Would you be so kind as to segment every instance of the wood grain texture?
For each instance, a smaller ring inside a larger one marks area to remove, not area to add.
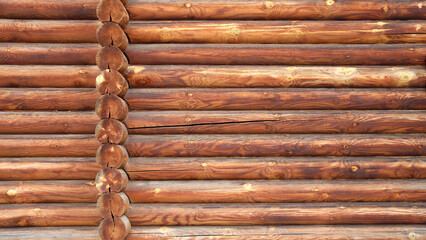
[[[125,120],[126,126],[131,134],[262,134],[267,133],[274,134],[327,133],[420,133],[426,132],[426,122],[425,111],[373,111],[368,111],[257,111],[148,111],[131,111]]]
[[[0,181],[13,181],[36,180],[94,180],[96,175],[101,168],[97,164],[93,158],[41,158],[32,157],[28,158],[0,158]]]
[[[172,204],[169,203],[165,204],[131,204],[127,214],[133,226],[141,226],[145,225],[156,226],[189,225],[276,225],[316,225],[369,224],[422,224],[426,223],[425,203],[419,203],[313,203],[291,204]]]
[[[98,50],[100,49],[100,45],[87,43],[75,44],[66,44],[20,43],[0,43],[0,51],[2,54],[0,57],[0,64],[17,65],[91,65],[95,64],[95,57]]]
[[[132,64],[150,65],[175,64],[184,65],[184,64],[193,65],[425,65],[426,44],[394,44],[390,45],[358,44],[347,45],[337,44],[308,44],[304,45],[278,44],[225,44],[130,44],[126,51],[126,54]]]
[[[114,94],[106,94],[101,96],[100,96],[96,103],[95,107],[95,111],[99,118],[103,119],[107,119],[109,118],[121,120],[125,119],[128,113],[129,109],[128,105],[123,99],[118,96]]]
[[[103,168],[107,167],[116,168],[122,168],[127,164],[129,157],[129,156],[125,147],[121,145],[106,143],[107,144],[102,144],[98,149],[96,153],[96,163]]]
[[[99,142],[103,144],[108,143],[116,144],[120,144],[124,143],[127,138],[128,134],[128,132],[126,126],[121,122],[117,120],[113,119],[102,119],[98,124],[95,131],[95,135]]]
[[[98,41],[101,46],[109,46],[114,45],[124,51],[127,47],[129,42],[128,38],[123,30],[120,25],[114,22],[104,22],[101,26],[100,25],[96,31],[96,37]]]
[[[426,109],[426,92],[421,89],[307,89],[193,89],[130,89],[125,99],[128,103],[131,110],[334,110],[394,110],[398,109],[403,110],[421,110]]]
[[[129,15],[123,2],[119,0],[101,0],[98,5],[96,9],[96,14],[98,18],[101,22],[106,22],[110,21],[114,22],[118,24],[124,29],[127,25],[129,21]]]
[[[387,239],[392,240],[399,240],[412,238],[422,239],[426,235],[426,231],[425,227],[416,225],[403,225],[399,226],[391,225],[359,226],[351,225],[345,226],[170,226],[166,227],[152,226],[145,226],[133,227],[131,233],[126,240],[175,240],[179,239],[192,240],[212,239],[217,240],[222,239],[247,240],[280,240],[292,240],[296,239],[301,240],[337,240],[352,239],[375,240]]]
[[[0,203],[2,204],[43,203],[91,203],[96,202],[100,194],[98,192],[95,186],[95,181],[75,181],[22,181],[18,182],[14,181],[5,181],[0,183]]]
[[[23,227],[13,228],[6,228],[0,229],[0,233],[5,239],[12,240],[36,240],[50,238],[56,239],[71,240],[100,240],[97,227],[85,227],[81,226],[79,227],[35,227],[27,228]]]
[[[0,90],[0,109],[3,110],[72,110],[76,111],[93,110],[97,100],[101,95],[97,90],[93,89],[22,89],[4,88]]]
[[[99,143],[96,139],[93,134],[87,135],[78,135],[73,135],[0,135],[0,157],[95,157]]]
[[[353,180],[355,181],[343,180],[332,181],[326,180],[305,180],[265,181],[261,180],[253,181],[200,181],[130,181],[125,191],[132,203],[253,203],[260,202],[264,203],[319,202],[421,202],[426,201],[426,180],[395,180],[391,181],[383,180]]]
[[[96,177],[95,181],[97,190],[102,193],[111,192],[119,192],[123,191],[126,187],[129,179],[126,173],[123,169],[108,168],[104,168],[99,171],[99,172]]]
[[[126,94],[129,87],[127,80],[117,71],[112,69],[108,69],[103,71],[96,77],[96,87],[98,91],[102,94],[114,94],[120,97],[122,97]]]
[[[220,0],[213,3],[208,0],[195,0],[189,1],[179,0],[175,1],[165,0],[130,0],[126,6],[132,20],[167,20],[198,19],[219,20],[234,19],[247,20],[251,19],[262,20],[327,20],[348,20],[409,19],[426,19],[426,15],[423,2],[409,0],[402,2],[395,0],[378,0],[374,1],[362,0],[350,1],[352,0],[334,1],[312,0],[289,0],[267,1],[245,0]]]
[[[66,226],[98,226],[102,219],[98,210],[96,207],[96,203],[87,204],[87,203],[74,203],[70,204],[0,204],[0,227],[25,227]]]
[[[370,21],[251,21],[223,21],[219,22],[211,21],[134,21],[125,30],[133,44],[134,43],[226,43],[274,44],[301,43],[305,44],[324,43],[342,43],[347,44],[360,43],[364,44],[381,43],[426,43],[426,22],[422,21],[388,21],[384,22]]]
[[[388,156],[422,156],[426,155],[426,139],[424,134],[402,135],[397,134],[389,135],[342,135],[337,135],[206,135],[162,135],[160,139],[157,135],[129,135],[125,145],[131,157],[217,157],[221,156],[225,157],[296,156],[375,156],[379,155]]]
[[[101,70],[112,69],[116,70],[120,72],[123,72],[127,69],[128,65],[128,61],[126,57],[121,50],[117,47],[113,45],[114,46],[105,46],[101,48],[98,52],[96,56],[96,63],[97,65]],[[120,0],[115,0],[118,1]]]
[[[64,19],[68,20],[75,19],[87,19],[96,20],[96,8],[99,2],[98,0],[75,0],[71,1],[67,0],[41,0],[37,1],[31,0],[0,0],[0,9],[3,9],[0,13],[0,18],[25,19]]]
[[[94,134],[96,126],[99,121],[98,116],[93,112],[59,112],[55,111],[33,112],[28,112],[24,111],[18,112],[0,112],[0,134],[74,134]]]
[[[105,218],[113,216],[114,217],[119,217],[125,214],[125,213],[129,207],[130,202],[129,199],[126,194],[122,192],[118,193],[112,193],[103,193],[99,198],[97,202],[97,206],[101,214],[102,218]]]
[[[125,216],[115,217],[110,217],[104,218],[100,224],[99,229],[99,231],[100,235],[103,240],[117,240],[126,239],[126,237],[129,233],[131,229],[131,224],[128,218],[124,215]]]
[[[354,66],[344,67],[322,66],[210,66],[196,66],[164,65],[146,65],[144,66],[130,66],[124,74],[128,80],[132,88],[182,88],[186,87],[201,88],[308,88],[312,87],[341,88],[351,87],[356,88],[365,87],[369,88],[382,87],[402,88],[407,87],[418,88],[422,88],[426,87],[426,73],[423,66]]]
[[[426,157],[307,157],[267,158],[269,157],[255,158],[178,158],[173,157],[167,158],[152,158],[144,157],[142,158],[131,158],[125,169],[131,181],[144,180],[214,180],[227,179],[231,180],[270,179],[426,179]]]
[[[10,87],[33,88],[95,88],[95,80],[100,70],[95,66],[83,65],[74,66],[56,65],[52,66],[44,65],[0,65],[0,87]]]
[[[101,24],[96,21],[84,20],[68,21],[26,20],[0,19],[0,42],[16,42],[39,43],[96,43],[96,30]]]

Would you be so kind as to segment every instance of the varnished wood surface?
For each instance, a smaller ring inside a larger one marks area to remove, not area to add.
[[[174,64],[185,65],[185,64],[192,65],[425,65],[426,44],[395,44],[389,45],[383,44],[379,45],[373,44],[354,44],[350,45],[336,44],[298,44],[296,45],[288,44],[182,44],[132,44],[127,48],[126,53],[131,64],[152,65]],[[11,64],[9,60],[6,64]]]
[[[129,24],[125,30],[132,43],[248,43],[276,44],[297,43],[361,43],[365,44],[372,43],[426,43],[426,23],[423,21],[387,21],[383,22],[371,21],[218,21],[134,21]]]
[[[132,88],[182,88],[186,87],[199,88],[286,88],[333,87],[340,88],[350,87],[354,88],[361,87],[371,88],[380,87],[405,88],[426,88],[426,73],[423,66],[352,66],[344,67],[322,66],[209,66],[151,65],[140,66],[135,65],[128,68],[124,74]],[[88,65],[84,66],[42,65],[0,65],[0,87],[8,87],[35,88],[39,87],[52,88],[94,88],[96,78],[100,70],[95,66]]]
[[[94,158],[60,158],[62,157],[54,158],[39,158],[32,157],[28,158],[0,158],[0,181],[12,181],[35,180],[94,180],[98,172],[101,168],[96,162]]]
[[[132,203],[248,203],[311,202],[421,202],[426,201],[426,181],[422,180],[395,180],[391,181],[383,180],[363,180],[347,181],[349,180],[327,181],[300,180],[292,181],[259,181],[130,181],[125,191]]]
[[[98,226],[102,219],[98,210],[96,207],[96,203],[89,203],[91,204],[83,203],[80,204],[76,203],[70,204],[0,204],[0,227],[25,227],[66,226]]]
[[[96,202],[100,194],[98,192],[95,186],[95,181],[59,181],[6,181],[0,182],[0,204],[11,204],[34,203],[91,203]]]
[[[404,109],[421,110],[426,109],[426,92],[422,89],[308,89],[194,89],[130,89],[125,98],[132,110],[334,110],[379,110]]]
[[[375,156],[379,155],[388,156],[422,156],[426,155],[426,139],[424,134],[401,135],[397,134],[387,135],[342,135],[337,135],[162,135],[160,139],[157,135],[130,135],[125,145],[131,157],[214,157],[224,156],[231,157],[289,156]]]
[[[148,111],[132,111],[124,121],[131,134],[255,134],[269,133],[274,134],[317,133],[319,134],[326,133],[426,133],[426,122],[425,111]],[[16,129],[4,128],[7,130],[15,132],[26,132],[25,123],[18,122]],[[0,113],[0,133],[2,124]],[[80,119],[77,115],[75,119]],[[24,126],[21,130],[19,126]]]
[[[294,19],[334,19],[338,20],[349,19],[356,20],[379,19],[426,19],[424,4],[425,3],[411,0],[402,2],[395,0],[377,0],[373,2],[366,0],[360,0],[352,1],[348,0],[334,1],[312,0],[289,0],[267,1],[245,0],[223,0],[212,2],[208,0],[195,0],[189,1],[179,0],[175,1],[165,0],[130,0],[126,5],[132,20],[144,19],[157,20],[163,19],[167,20],[188,19],[207,19],[211,20],[218,19],[222,20],[227,19],[245,19],[269,20]]]
[[[199,158],[194,157],[188,158],[160,158],[156,157],[152,158],[144,157],[142,158],[131,158],[125,168],[131,182],[137,180],[199,180],[230,179],[234,180],[243,179],[351,179],[426,179],[426,157],[306,157],[272,158],[268,157],[254,158]]]
[[[419,203],[313,203],[291,204],[172,204],[168,203],[166,204],[131,204],[127,214],[133,226],[141,226],[145,225],[156,226],[187,225],[296,225],[304,224],[313,225],[372,224],[426,224],[426,218],[425,203]]]
[[[380,240],[384,239],[395,240],[409,239],[411,237],[422,239],[426,234],[426,228],[418,225],[402,225],[398,226],[394,225],[356,226],[357,225],[337,226],[292,226],[287,226],[170,226],[166,227],[156,226],[145,226],[133,227],[131,234],[126,238],[129,240],[173,240],[181,239],[190,240],[199,240],[212,239],[217,240],[221,239],[246,240],[292,240],[296,239],[301,240],[341,240],[352,239],[375,240]]]
[[[91,65],[95,64],[95,57],[97,52],[100,48],[100,45],[96,44],[88,44],[84,43],[80,44],[72,43],[74,44],[58,44],[36,43],[0,43],[0,52],[3,52],[0,56],[0,64],[21,65]]]
[[[287,88],[326,87],[335,88],[356,87],[386,87],[399,88],[403,87],[422,88],[426,87],[426,73],[423,66],[351,66],[345,67],[323,66],[211,66],[148,65],[147,65],[142,66],[130,66],[124,74],[128,80],[132,88],[181,88],[185,87],[202,88]],[[6,80],[18,84],[13,75],[9,72],[10,76]]]
[[[24,20],[2,19],[0,21],[0,42],[16,42],[39,43],[96,43],[96,30],[102,23],[95,21],[82,20],[70,21]]]
[[[96,139],[93,134],[88,135],[0,135],[0,157],[92,157],[95,161],[95,156],[99,143]]]
[[[87,227],[82,226],[78,227],[33,227],[27,228],[23,227],[13,228],[6,228],[0,229],[0,233],[3,238],[10,240],[37,240],[49,238],[51,239],[76,240],[100,240],[98,229],[97,227]],[[411,229],[408,226],[407,229]]]
[[[0,90],[0,110],[63,110],[67,111],[75,110],[79,111],[86,110],[94,110],[96,102],[100,95],[100,93],[95,89],[22,89],[4,88]]]

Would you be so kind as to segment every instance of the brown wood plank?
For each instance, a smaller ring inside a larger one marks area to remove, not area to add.
[[[95,64],[95,57],[97,52],[100,48],[100,45],[96,44],[83,43],[81,44],[53,44],[31,43],[0,43],[0,51],[2,54],[0,57],[0,64],[19,65],[91,65]]]
[[[25,19],[93,19],[93,20],[97,19],[96,14],[96,8],[99,2],[98,0],[71,0],[73,1],[65,0],[40,0],[36,1],[32,0],[0,0],[0,14],[0,18]]]
[[[334,87],[338,88],[353,87],[368,87],[370,88],[381,87],[403,88],[402,87],[422,88],[426,87],[426,73],[423,66],[355,66],[344,67],[324,66],[211,66],[149,65],[143,66],[129,66],[125,74],[132,88],[182,88],[186,87],[221,88],[287,88]],[[5,81],[13,81],[15,85],[21,84],[11,77]]]
[[[42,203],[91,203],[96,202],[98,197],[100,194],[96,188],[94,181],[75,181],[4,181],[0,183],[0,204]]]
[[[426,22],[422,21],[388,21],[384,22],[370,21],[223,21],[219,22],[205,21],[134,21],[129,24],[125,30],[132,43],[244,43],[278,44],[297,43],[309,44],[320,43],[342,43],[347,44],[360,43],[364,44],[381,43],[426,43]]]
[[[395,180],[391,181],[383,180],[339,180],[335,181],[325,180],[297,180],[293,181],[289,180],[281,181],[274,180],[270,181],[261,180],[253,181],[226,181],[130,181],[125,190],[126,195],[128,196],[132,203],[253,203],[260,202],[264,203],[319,202],[421,202],[426,201],[426,180]]]
[[[269,133],[274,134],[329,133],[426,133],[426,122],[425,111],[403,111],[272,111],[190,111],[136,111],[130,112],[125,121],[130,134],[260,134]],[[13,115],[5,118],[11,120],[4,124],[4,130],[17,133],[21,131],[21,129],[17,129],[5,126],[14,126],[11,121],[18,118]],[[22,132],[26,132],[26,122],[17,121],[17,128],[21,128]],[[0,112],[0,132],[4,132],[2,128],[2,116]],[[78,122],[79,115],[74,120]]]
[[[36,158],[33,157],[29,158],[0,158],[0,181],[12,181],[35,180],[94,180],[101,167],[96,162],[95,158]]]
[[[79,111],[88,110],[94,110],[96,102],[100,95],[100,93],[95,89],[22,89],[4,88],[0,90],[0,109],[3,110],[69,110]]]
[[[96,29],[102,24],[97,21],[82,20],[70,21],[22,20],[3,19],[0,22],[0,42],[17,42],[40,43],[97,43],[96,34]]]
[[[426,155],[426,139],[424,134],[401,135],[397,134],[389,135],[334,135],[329,135],[163,135],[159,137],[155,135],[129,135],[125,145],[131,157],[215,157],[224,156],[228,157],[287,156],[375,156],[379,155],[388,156],[422,156]],[[4,154],[0,149],[0,154]],[[0,139],[0,147],[2,142]]]
[[[95,157],[99,143],[95,138],[93,134],[88,135],[0,135],[0,157]]]
[[[33,227],[56,226],[98,226],[102,219],[95,203],[89,204],[81,203],[83,204],[74,203],[72,204],[0,204],[0,227]]]
[[[125,50],[131,64],[153,65],[172,64],[207,65],[425,65],[426,44],[394,44],[390,45],[360,44],[345,45],[341,44],[308,44],[304,45],[284,44],[203,44],[132,44]],[[11,64],[10,61],[1,61],[5,64]],[[17,49],[10,52],[20,53]]]
[[[86,66],[82,65],[78,66],[69,66],[55,65],[51,66],[47,65],[0,65],[0,87],[40,88],[95,88],[95,84],[96,78],[100,71],[97,66]]]
[[[207,180],[230,179],[228,180],[251,179],[413,179],[426,179],[426,157],[324,157],[260,158],[175,158],[152,158],[144,157],[142,158],[131,158],[125,167],[125,169],[131,181],[140,180]]]
[[[426,218],[425,203],[419,203],[314,203],[292,204],[172,204],[169,203],[165,204],[132,204],[126,214],[134,226],[152,225],[150,226],[191,225],[292,225],[308,224],[318,225],[369,224],[426,224]]]
[[[319,0],[285,0],[267,1],[245,0],[220,0],[213,2],[209,0],[194,0],[190,1],[180,0],[175,1],[165,0],[130,0],[126,6],[132,20],[145,20],[204,19],[212,20],[217,19],[240,19],[244,20],[251,19],[263,20],[302,19],[322,20],[327,19],[344,20],[365,20],[370,19],[374,20],[385,19],[426,19],[426,15],[423,2],[416,1],[378,0],[373,1],[363,0],[345,0],[335,1],[331,0],[327,1]]]
[[[170,226],[166,227],[152,226],[143,226],[133,227],[131,233],[126,239],[129,240],[150,240],[205,239],[212,239],[216,240],[220,239],[247,240],[269,240],[274,239],[289,240],[293,239],[306,240],[333,240],[352,239],[375,240],[383,239],[396,240],[409,239],[410,237],[414,239],[422,239],[426,234],[426,227],[417,225],[402,225],[398,226],[392,225],[384,225],[366,226],[348,225],[346,226]],[[15,235],[10,230],[10,235]]]
[[[426,92],[422,89],[309,89],[130,89],[125,98],[132,110],[334,110],[386,110],[397,109],[404,110],[414,109],[421,110],[426,109]],[[7,101],[11,101],[10,96]],[[19,100],[21,105],[23,100]]]
[[[10,240],[36,240],[49,238],[53,239],[74,240],[100,240],[98,229],[97,227],[85,227],[82,226],[78,227],[48,227],[14,228],[6,228],[0,229],[0,233],[3,238]],[[410,227],[406,228],[410,230]]]

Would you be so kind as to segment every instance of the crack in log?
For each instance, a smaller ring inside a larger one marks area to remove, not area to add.
[[[217,125],[232,124],[247,123],[266,122],[276,122],[280,120],[253,120],[251,121],[237,121],[229,122],[211,123],[198,123],[194,124],[176,125],[158,126],[137,127],[130,127],[127,129],[147,129],[166,128],[183,127],[200,126]]]

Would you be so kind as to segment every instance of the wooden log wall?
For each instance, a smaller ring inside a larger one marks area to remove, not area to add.
[[[426,2],[415,0],[267,0],[126,0],[0,0],[0,239],[303,239],[410,239],[426,239],[426,16]]]

